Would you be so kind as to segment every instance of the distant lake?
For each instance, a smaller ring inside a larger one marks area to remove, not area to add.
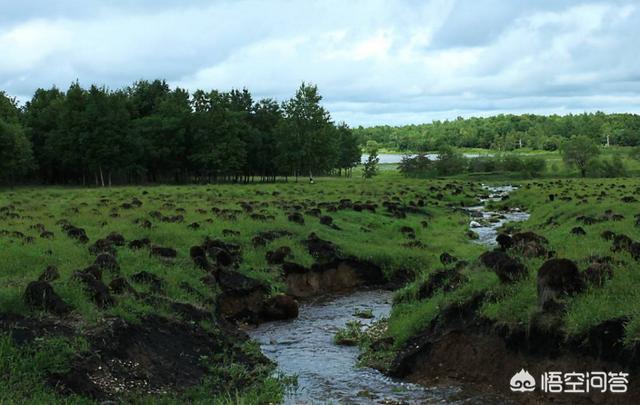
[[[389,164],[400,163],[405,154],[379,154],[379,164]],[[469,153],[465,153],[462,155],[468,158],[489,157],[494,156],[491,154],[481,154]],[[430,160],[437,160],[437,153],[429,153],[425,154]],[[361,158],[361,163],[364,163],[368,158],[368,154],[363,154]],[[408,156],[412,158],[418,155],[416,154],[409,154]]]

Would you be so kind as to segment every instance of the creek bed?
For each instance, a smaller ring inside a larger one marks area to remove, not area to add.
[[[285,404],[485,404],[503,404],[505,400],[492,395],[469,391],[460,386],[450,386],[424,387],[388,377],[376,370],[357,366],[359,351],[357,347],[343,346],[334,344],[335,333],[350,321],[359,320],[363,325],[367,325],[390,314],[393,292],[384,290],[366,290],[343,295],[332,295],[301,303],[298,319],[267,323],[249,331],[250,336],[259,343],[264,354],[277,363],[281,373],[298,376],[298,388],[285,397]],[[496,213],[484,210],[484,205],[468,208],[470,214],[488,219],[495,214],[502,215],[501,220],[472,229],[481,236],[476,242],[491,246],[495,243],[496,229],[506,222],[527,220],[529,214],[518,211]],[[498,187],[485,187],[491,195],[482,202],[499,200],[516,188],[510,186]],[[371,310],[374,316],[371,320],[357,318],[354,314],[359,310]]]
[[[384,290],[367,290],[349,294],[328,296],[301,304],[299,318],[294,320],[268,323],[250,331],[251,337],[259,343],[264,354],[277,363],[282,373],[298,376],[298,388],[286,396],[285,404],[441,404],[496,404],[503,403],[490,396],[465,392],[461,387],[453,386],[424,387],[388,377],[376,370],[357,366],[359,351],[357,347],[335,345],[334,334],[349,321],[360,320],[364,326],[389,315],[391,308],[392,292]],[[356,318],[354,312],[370,308],[374,316],[371,320]]]
[[[529,213],[520,210],[516,208],[505,211],[490,211],[486,209],[486,202],[499,201],[518,188],[510,185],[504,186],[489,186],[483,185],[483,188],[489,192],[488,197],[480,199],[481,205],[465,208],[472,218],[470,222],[470,229],[478,234],[478,238],[474,242],[490,247],[498,245],[495,240],[499,229],[504,223],[526,221],[529,217]],[[493,222],[489,222],[494,217]]]

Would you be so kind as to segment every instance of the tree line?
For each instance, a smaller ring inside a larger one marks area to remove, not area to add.
[[[530,178],[539,177],[546,171],[547,162],[544,157],[506,152],[501,152],[491,155],[472,158],[466,157],[461,153],[449,146],[444,146],[439,150],[435,159],[431,159],[424,152],[413,155],[406,154],[398,165],[399,172],[407,177],[422,178],[457,175],[465,173],[476,174],[504,173],[517,174]],[[581,177],[626,177],[629,173],[619,153],[608,157],[600,157],[601,148],[593,140],[586,136],[577,136],[563,142],[560,148],[560,155],[566,167],[577,169]],[[636,160],[640,160],[640,148],[635,147],[630,150],[629,157]],[[551,168],[552,175],[558,176],[558,168],[554,162]]]
[[[371,140],[375,141],[382,147],[402,151],[434,151],[446,146],[466,148],[484,148],[502,151],[510,151],[525,147],[534,149],[551,151],[559,149],[563,141],[578,136],[586,136],[599,145],[640,146],[640,116],[635,114],[606,114],[599,112],[593,113],[543,116],[530,114],[516,115],[500,115],[484,118],[458,118],[454,120],[438,121],[428,124],[393,127],[385,125],[366,128],[360,127],[353,129],[362,145]]]
[[[123,89],[111,90],[93,85],[86,90],[77,81],[65,92],[55,88],[37,90],[31,99],[21,106],[4,92],[0,92],[0,181],[13,183],[21,181],[66,184],[95,184],[102,185],[153,182],[274,181],[279,177],[311,176],[322,174],[350,175],[352,168],[360,163],[361,152],[356,136],[346,124],[334,124],[328,111],[320,105],[322,98],[316,86],[303,83],[292,98],[281,103],[269,98],[255,101],[247,89],[224,92],[198,90],[192,93],[180,88],[171,88],[164,80],[147,81],[143,80]]]

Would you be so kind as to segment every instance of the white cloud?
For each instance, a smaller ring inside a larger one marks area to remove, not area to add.
[[[335,0],[302,2],[247,0],[243,1],[217,0],[111,2],[87,1],[78,6],[76,1],[64,0],[54,3],[37,0],[30,7],[11,4],[0,18],[0,88],[25,99],[38,87],[55,84],[63,88],[77,78],[84,84],[95,83],[119,88],[141,78],[166,78],[170,83],[193,89],[248,87],[256,97],[289,98],[302,80],[317,83],[334,118],[355,124],[422,122],[438,119],[503,112],[578,112],[586,110],[640,111],[640,61],[635,38],[640,37],[640,11],[632,0],[599,2],[541,0],[534,2],[505,2],[496,0],[422,1],[359,0],[347,2]]]

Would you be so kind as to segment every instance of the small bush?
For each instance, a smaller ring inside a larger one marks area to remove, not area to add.
[[[546,162],[544,158],[536,157],[530,157],[532,158],[523,159],[522,164],[522,172],[530,177],[537,177],[545,171],[546,167]]]
[[[502,170],[509,172],[521,172],[523,169],[523,160],[519,156],[513,155],[506,155],[502,160]]]
[[[590,177],[603,177],[607,178],[626,177],[627,173],[626,167],[619,156],[615,156],[609,159],[594,159],[588,163],[587,172]]]
[[[470,159],[469,164],[469,171],[473,173],[482,173],[491,172],[495,171],[499,169],[499,163],[497,159],[492,157],[477,157],[479,158]]]

